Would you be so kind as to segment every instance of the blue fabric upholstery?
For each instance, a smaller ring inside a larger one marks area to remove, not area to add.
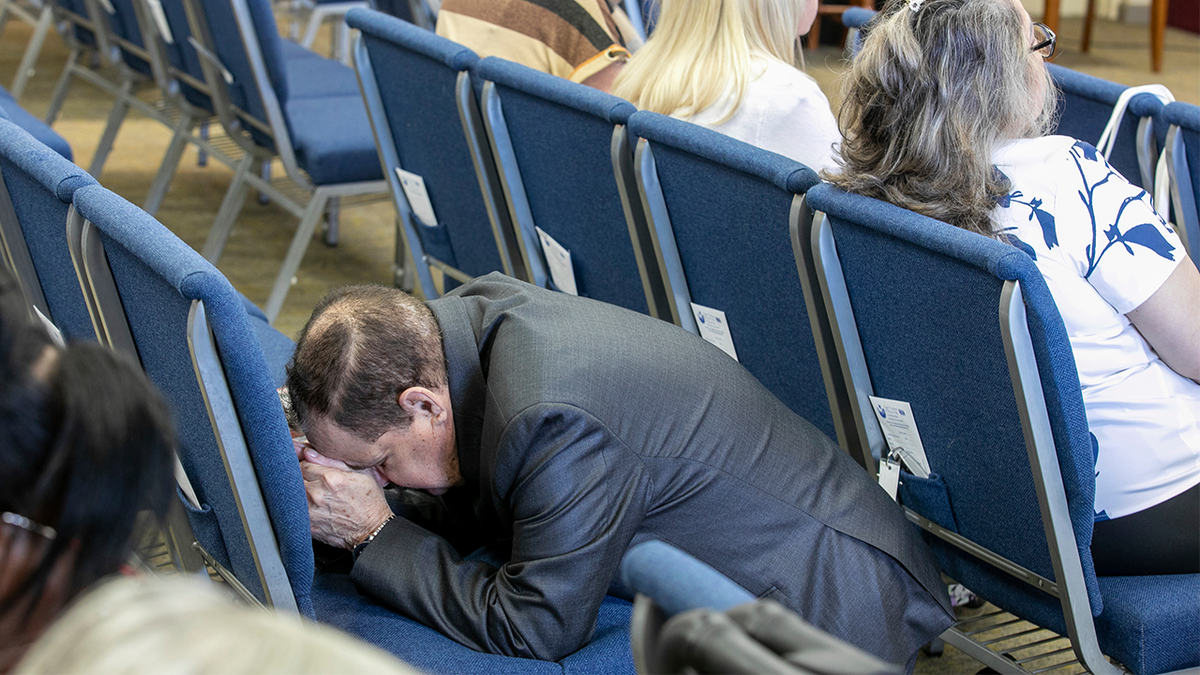
[[[408,0],[370,0],[370,5],[371,9],[387,14],[410,23],[413,21],[412,10]]]
[[[382,176],[369,123],[353,71],[339,63],[302,54],[279,36],[269,0],[246,0],[269,84],[277,100],[300,168],[307,172],[315,186],[377,180]],[[266,125],[270,121],[229,1],[202,2],[217,55],[234,79],[229,88],[232,103]],[[273,142],[255,129],[251,134],[261,146],[274,150]]]
[[[1176,222],[1186,224],[1188,241],[1194,250],[1190,254],[1194,262],[1200,267],[1200,255],[1196,250],[1200,245],[1200,107],[1182,102],[1173,102],[1163,107],[1162,118],[1165,125],[1173,125],[1178,127],[1183,140],[1184,156],[1188,170],[1187,176],[1176,175],[1177,180],[1189,182],[1195,210],[1187,214],[1175,214]]]
[[[74,193],[82,187],[96,185],[96,181],[82,169],[64,158],[12,122],[0,119],[0,169],[10,197],[52,319],[68,339],[93,340],[95,335],[85,301],[77,279],[67,245],[65,224]]]
[[[1058,124],[1053,133],[1072,137],[1096,145],[1110,118],[1118,98],[1128,87],[1052,64],[1047,64],[1052,79],[1061,92],[1058,110]],[[1136,134],[1141,117],[1154,117],[1162,107],[1157,98],[1146,94],[1136,96],[1132,99],[1121,122],[1115,147],[1109,160],[1110,164],[1130,182],[1144,188],[1136,151]],[[1157,146],[1162,149],[1166,130],[1164,125],[1156,125]]]
[[[1031,258],[1010,246],[877,201],[821,185],[809,191],[809,205],[829,218],[875,395],[911,402],[934,476],[925,481],[905,474],[901,487],[901,502],[947,527],[1049,579],[1054,578],[997,319],[1002,281],[1015,279],[1020,285],[1083,575],[1102,649],[1139,673],[1160,672],[1172,664],[1200,665],[1200,605],[1195,600],[1198,575],[1178,577],[1166,593],[1162,579],[1096,579],[1090,553],[1094,494],[1093,452],[1072,351],[1055,303]],[[1064,635],[1068,633],[1058,600],[927,535],[944,572],[1007,611]],[[1138,637],[1148,630],[1167,631],[1153,638]]]
[[[384,649],[422,671],[435,674],[478,673],[523,675],[529,673],[573,673],[579,675],[621,673],[633,673],[628,631],[631,608],[629,603],[609,597],[601,605],[595,637],[588,646],[556,663],[476,652],[357,593],[346,575],[318,573],[314,581],[313,594],[318,618]]]
[[[495,82],[534,226],[540,227],[571,253],[578,294],[644,313],[649,311],[613,169],[611,145],[615,125],[623,125],[636,110],[630,103],[601,91],[491,56],[480,61],[475,71],[482,80]]]
[[[286,424],[265,357],[241,297],[213,266],[143,211],[102,187],[92,186],[76,191],[75,204],[80,213],[98,228],[144,369],[171,403],[180,440],[180,458],[205,511],[190,513],[195,533],[201,544],[262,600],[262,590],[187,347],[187,321],[192,300],[203,299],[210,324],[298,608],[303,615],[312,617],[311,586],[314,565],[305,492]]]
[[[721,611],[755,600],[755,596],[707,564],[664,542],[655,540],[644,542],[630,549],[622,559],[620,573],[623,584],[633,592],[648,596],[660,606],[668,617],[697,608],[705,608]]]
[[[375,114],[386,121],[401,167],[423,177],[438,223],[436,227],[414,224],[425,252],[469,275],[478,276],[504,269],[455,102],[457,78],[479,60],[473,51],[399,19],[369,10],[353,9],[345,17],[349,25],[361,31],[383,108]]]
[[[115,12],[108,15],[108,22],[113,33],[137,47],[144,50],[145,44],[143,40],[132,0],[110,0]],[[124,63],[135,71],[147,76],[152,76],[151,64],[136,53],[121,47],[121,56]]]
[[[0,112],[4,119],[9,120],[29,133],[40,142],[50,147],[69,161],[73,160],[73,152],[67,141],[42,121],[21,107],[8,91],[0,87]]]
[[[833,438],[837,437],[790,240],[789,217],[795,195],[802,194],[820,180],[812,170],[797,162],[689,123],[644,111],[631,116],[628,127],[632,136],[646,140],[654,154],[658,175],[691,299],[697,304],[724,311],[740,362],[787,406]],[[681,314],[690,312],[690,307],[679,307]]]
[[[1101,592],[1105,600],[1105,611],[1095,619],[1103,650],[1138,675],[1169,672],[1200,666],[1200,574],[1134,577],[1103,577],[1099,579]]]

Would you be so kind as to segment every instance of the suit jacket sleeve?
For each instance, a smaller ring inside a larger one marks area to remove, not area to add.
[[[388,525],[355,564],[351,577],[361,590],[463,644],[482,651],[555,661],[587,644],[594,630],[598,608],[644,515],[650,481],[638,457],[595,417],[572,405],[542,403],[526,409],[514,417],[505,428],[496,451],[495,486],[480,486],[485,495],[492,491],[501,520],[512,523],[512,559],[498,569],[486,563],[463,560],[446,541],[401,518]]]

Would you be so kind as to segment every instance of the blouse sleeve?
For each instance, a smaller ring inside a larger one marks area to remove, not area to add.
[[[1184,250],[1178,237],[1153,208],[1149,193],[1131,184],[1110,166],[1095,148],[1085,142],[1077,142],[1070,149],[1067,169],[1073,180],[1065,182],[1058,195],[1056,216],[1078,218],[1091,226],[1068,228],[1081,236],[1063,243],[1082,275],[1100,295],[1120,313],[1125,314],[1137,308],[1159,289],[1183,257]]]

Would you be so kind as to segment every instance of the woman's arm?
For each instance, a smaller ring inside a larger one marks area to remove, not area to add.
[[[1144,302],[1126,315],[1165,363],[1178,373],[1200,383],[1200,273],[1189,257],[1185,255],[1183,259],[1159,289]]]

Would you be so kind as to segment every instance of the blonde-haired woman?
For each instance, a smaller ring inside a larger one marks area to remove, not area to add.
[[[803,60],[799,50],[799,37],[810,29],[817,10],[817,0],[661,0],[661,12],[654,32],[625,66],[615,82],[614,92],[642,109],[682,118],[806,164],[817,170],[833,166],[832,148],[841,139],[828,100],[813,79],[801,71]]]

